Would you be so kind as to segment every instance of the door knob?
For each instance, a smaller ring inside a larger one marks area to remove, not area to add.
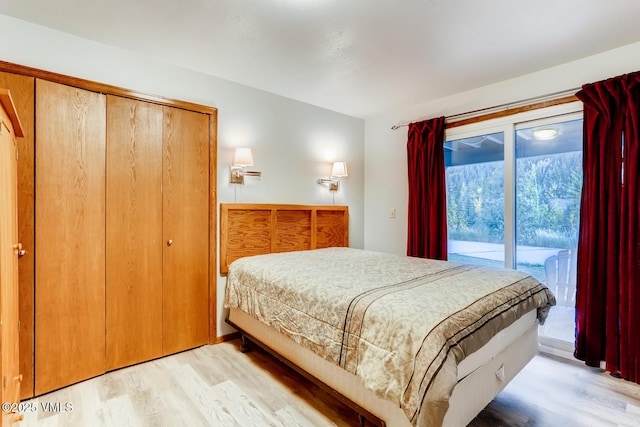
[[[24,250],[21,243],[18,243],[13,246],[14,248],[17,252],[18,256],[23,256],[26,254],[26,250]]]
[[[173,244],[173,240],[169,239],[167,242],[167,245],[170,246]]]

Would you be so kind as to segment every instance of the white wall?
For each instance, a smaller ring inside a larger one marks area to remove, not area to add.
[[[390,127],[400,122],[413,122],[440,116],[449,116],[527,99],[581,87],[581,85],[640,70],[640,42],[531,74],[422,104],[405,107],[365,120],[365,236],[365,249],[406,254],[407,214],[408,195],[406,146],[407,138],[407,127],[393,131]],[[389,218],[390,208],[396,208],[396,219]]]
[[[130,89],[143,93],[201,104],[218,108],[218,202],[256,202],[310,204],[333,204],[332,196],[326,187],[316,184],[316,178],[329,175],[331,160],[347,161],[350,176],[344,180],[334,202],[348,205],[350,217],[350,246],[362,248],[364,243],[363,219],[364,215],[364,121],[213,77],[149,59],[136,54],[0,15],[0,60]],[[262,171],[262,180],[247,178],[247,185],[236,190],[228,181],[228,167],[233,157],[233,149],[239,146],[252,147],[254,154],[255,166],[250,169]],[[218,336],[233,331],[223,322],[225,313],[222,309],[222,299],[225,283],[224,277],[218,277]]]

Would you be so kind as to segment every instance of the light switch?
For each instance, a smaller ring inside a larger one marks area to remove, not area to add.
[[[395,208],[391,208],[389,212],[389,218],[395,218],[396,216],[396,212]]]

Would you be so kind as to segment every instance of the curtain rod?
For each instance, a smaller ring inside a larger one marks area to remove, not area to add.
[[[467,119],[484,114],[488,114],[525,106],[537,103],[541,103],[545,101],[549,101],[567,96],[575,95],[582,87],[579,87],[530,98],[522,100],[474,110],[468,112],[451,115],[445,118],[445,123],[450,123],[451,121]],[[392,126],[390,130],[396,130],[402,127],[406,127],[412,122],[408,121],[402,121]]]

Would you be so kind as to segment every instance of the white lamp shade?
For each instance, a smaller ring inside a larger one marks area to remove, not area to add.
[[[250,148],[236,148],[234,156],[233,165],[240,166],[251,166],[254,164],[253,159],[252,152]]]
[[[334,162],[333,165],[331,175],[333,177],[347,177],[348,175],[346,162]]]

